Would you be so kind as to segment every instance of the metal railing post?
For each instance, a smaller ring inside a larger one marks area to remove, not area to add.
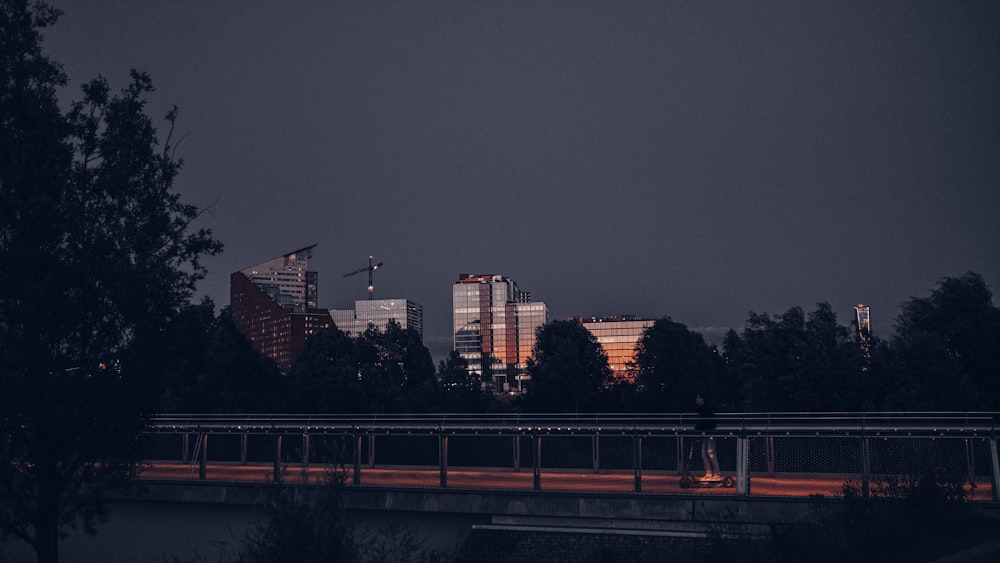
[[[273,479],[275,483],[281,483],[281,466],[282,444],[282,438],[281,434],[276,434],[275,437],[274,460],[273,467]]]
[[[1000,457],[998,457],[998,438],[995,436],[991,436],[989,441],[990,445],[990,451],[992,466],[992,497],[993,501],[1000,501]]]
[[[248,455],[248,434],[244,432],[241,436],[241,447],[240,462],[243,466],[247,465]]]
[[[520,449],[520,435],[515,435],[513,438],[513,467],[514,471],[519,472],[521,468]]]
[[[369,455],[368,458],[368,468],[375,468],[375,451],[376,443],[374,434],[370,434],[368,437],[369,450],[368,451]]]
[[[633,455],[634,477],[634,491],[638,493],[642,492],[642,438],[636,434],[633,438]]]
[[[676,437],[676,444],[677,442],[676,450],[677,454],[676,458],[676,473],[679,475],[684,472],[685,463],[685,459],[684,453],[685,449],[683,436],[678,434]]]
[[[541,435],[533,434],[532,454],[533,468],[533,488],[536,492],[541,490]]]
[[[360,434],[354,434],[355,448],[355,458],[353,476],[353,485],[361,485],[362,469],[361,470],[362,463],[361,463],[363,452],[363,436]]]
[[[765,438],[766,447],[766,451],[767,473],[769,477],[774,477],[776,472],[775,465],[775,455],[774,436],[769,436]]]
[[[749,438],[745,433],[741,433],[737,439],[736,480],[736,494],[745,496],[750,494],[749,457]]]
[[[870,452],[870,440],[866,435],[862,434],[861,443],[861,456],[862,470],[861,480],[862,494],[863,498],[869,498],[870,494],[871,469]]]
[[[207,480],[207,457],[208,433],[203,433],[200,438],[200,443],[199,472],[199,480]]]
[[[600,469],[600,451],[599,436],[592,436],[592,465],[594,473],[599,473]]]
[[[440,486],[443,488],[447,488],[447,478],[448,456],[448,436],[443,435],[439,435],[439,455],[440,477]]]
[[[302,437],[303,441],[303,445],[302,464],[304,469],[308,469],[310,464],[310,435],[307,433],[303,433]]]
[[[969,483],[975,483],[976,476],[974,458],[972,438],[965,438],[964,440],[966,459],[967,479]]]

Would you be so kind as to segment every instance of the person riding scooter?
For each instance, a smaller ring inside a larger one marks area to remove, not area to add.
[[[722,480],[719,470],[719,466],[715,451],[715,437],[707,434],[702,440],[701,447],[701,453],[705,471],[705,475],[700,479],[704,481],[717,481]],[[710,432],[716,428],[716,423],[714,410],[710,402],[705,395],[700,393],[696,395],[695,402],[698,409],[698,418],[695,427],[697,431]]]

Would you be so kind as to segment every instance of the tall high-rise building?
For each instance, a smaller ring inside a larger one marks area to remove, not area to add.
[[[868,364],[871,359],[871,336],[870,313],[870,307],[863,304],[858,304],[855,308],[857,326],[860,345],[865,364],[862,368],[864,372],[868,372]]]
[[[331,317],[327,310],[317,308],[318,274],[308,270],[308,261],[312,256],[312,245],[231,274],[230,303],[235,325],[254,345],[260,352],[274,360],[283,373],[289,373],[296,358],[303,348],[308,336],[331,325]]]
[[[477,275],[461,274],[453,286],[453,322],[455,351],[468,362],[470,373],[477,373],[492,383],[495,392],[515,390],[522,391],[527,380],[527,362],[534,346],[536,329],[547,322],[547,308],[543,302],[532,302],[530,293],[520,290],[514,281],[501,275],[491,274]]]
[[[342,331],[350,336],[355,337],[365,332],[370,325],[383,332],[390,321],[394,321],[404,329],[413,329],[423,338],[423,306],[407,299],[381,299],[373,300],[356,301],[354,309],[345,310],[331,309],[330,314],[335,325]]]
[[[632,381],[634,375],[629,371],[629,366],[634,360],[635,348],[646,329],[654,324],[655,320],[639,318],[633,315],[619,315],[606,317],[576,318],[599,342],[608,358],[608,362],[616,380],[623,380]]]
[[[854,307],[859,334],[859,339],[863,341],[868,339],[871,337],[870,316],[870,307],[863,304],[859,304]]]

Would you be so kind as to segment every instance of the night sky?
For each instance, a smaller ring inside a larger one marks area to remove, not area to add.
[[[242,2],[49,0],[66,14],[46,35],[45,49],[71,76],[65,99],[80,99],[78,84],[100,73],[122,88],[132,67],[149,72],[158,89],[147,109],[157,119],[178,104],[183,169],[175,185],[187,202],[209,209],[202,222],[227,246],[223,255],[206,261],[211,273],[200,288],[220,306],[228,304],[229,273],[305,246],[318,244],[311,268],[320,275],[320,307],[347,308],[366,296],[367,276],[341,277],[374,257],[386,265],[375,273],[375,298],[410,298],[425,306],[425,342],[438,361],[451,347],[451,286],[461,272],[507,274],[549,307],[550,318],[622,314],[674,318],[718,343],[727,328],[742,329],[750,311],[776,314],[828,300],[846,326],[858,301],[871,305],[874,334],[889,337],[901,303],[913,296],[926,296],[941,278],[976,270],[1000,290],[1000,1],[591,2],[587,1]]]

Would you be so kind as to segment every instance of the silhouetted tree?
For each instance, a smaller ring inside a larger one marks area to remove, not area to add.
[[[780,316],[751,313],[741,336],[732,331],[724,341],[724,358],[731,377],[742,384],[744,408],[755,411],[812,411],[855,410],[860,407],[862,394],[862,349],[846,327],[839,325],[829,303],[819,303],[815,311],[806,315],[800,307],[793,307]]]
[[[600,409],[602,393],[611,385],[613,376],[605,353],[595,337],[580,322],[556,320],[536,329],[536,340],[528,366],[531,381],[525,401],[527,408],[536,411],[567,412],[592,412]]]
[[[483,390],[483,384],[479,375],[469,373],[467,361],[460,356],[456,351],[452,350],[446,359],[439,362],[437,375],[440,388],[438,404],[438,410],[445,412],[482,413],[487,411],[491,402],[492,390]]]
[[[0,380],[0,530],[30,543],[41,562],[57,562],[60,531],[67,526],[81,526],[90,533],[106,510],[101,502],[105,488],[126,483],[132,473],[137,439],[156,392],[135,368],[137,352],[158,338],[163,328],[189,300],[204,271],[198,258],[222,250],[209,231],[191,231],[199,210],[183,203],[170,189],[181,163],[173,158],[169,133],[160,147],[152,121],[144,113],[145,95],[154,89],[147,75],[133,71],[128,87],[114,94],[103,78],[84,85],[82,100],[63,116],[55,95],[66,79],[60,67],[42,54],[39,30],[54,24],[59,14],[53,9],[21,0],[0,0],[0,264]],[[176,111],[166,116],[172,128]],[[88,495],[79,494],[86,483]]]
[[[282,563],[293,561],[304,563],[323,563],[331,561],[361,561],[361,550],[354,536],[355,530],[351,520],[343,507],[343,474],[332,474],[326,481],[318,486],[308,487],[303,486],[272,489],[273,499],[264,506],[264,518],[252,524],[244,535],[240,552],[230,560],[234,563]]]
[[[425,412],[432,409],[436,402],[437,382],[430,353],[422,343],[419,333],[412,329],[402,329],[398,323],[391,321],[385,330],[381,331],[371,326],[359,337],[352,339],[336,328],[320,332],[309,339],[289,375],[289,409],[298,412]]]
[[[714,396],[722,367],[721,358],[714,348],[706,344],[701,334],[690,330],[684,325],[666,317],[658,320],[645,330],[636,348],[636,377],[638,408],[645,411],[687,412],[692,410],[695,395],[699,392]]]
[[[206,297],[201,303],[184,308],[177,318],[166,324],[161,339],[150,344],[140,357],[142,373],[149,377],[159,377],[161,390],[158,412],[224,413],[277,412],[283,408],[285,378],[271,359],[260,353],[236,327],[232,319],[230,307],[226,307],[216,317],[214,303]]]
[[[957,278],[944,278],[927,298],[910,298],[896,322],[896,335],[892,342],[893,349],[892,386],[886,397],[886,407],[925,410],[945,409],[964,410],[1000,408],[1000,311],[992,302],[992,295],[981,275],[971,272]]]
[[[434,563],[453,560],[451,554],[439,549],[427,547],[425,538],[418,528],[393,523],[374,526],[359,524],[344,507],[343,494],[345,473],[330,471],[324,481],[316,485],[301,485],[271,489],[272,499],[264,508],[263,518],[252,524],[242,538],[241,548],[235,556],[219,560],[234,563],[325,563],[329,562],[360,563]]]
[[[273,360],[258,351],[251,342],[236,326],[229,307],[224,307],[212,326],[210,351],[197,390],[197,396],[194,402],[196,409],[205,412],[246,413],[261,413],[278,412],[283,409],[287,380]]]
[[[135,344],[135,369],[142,373],[144,378],[156,382],[159,399],[155,411],[161,413],[218,413],[277,412],[284,408],[283,397],[285,380],[274,361],[260,353],[234,325],[230,308],[226,307],[215,317],[215,303],[206,296],[199,304],[184,307],[176,317],[165,323],[160,335],[155,341],[143,343],[141,351]]]
[[[159,398],[155,411],[162,413],[189,412],[206,412],[198,402],[198,389],[208,358],[215,346],[212,336],[215,319],[214,303],[206,297],[200,304],[187,306],[173,319],[165,324],[159,339],[142,343],[144,350],[136,359],[145,378],[157,380]],[[138,351],[138,344],[133,348]]]
[[[365,393],[360,380],[360,373],[352,340],[338,328],[332,327],[315,334],[308,340],[288,376],[287,410],[292,412],[327,413],[344,413],[367,412]]]
[[[398,323],[391,321],[383,332],[370,326],[355,342],[362,386],[371,412],[427,412],[433,407],[437,384],[432,357],[414,329],[402,329]]]

